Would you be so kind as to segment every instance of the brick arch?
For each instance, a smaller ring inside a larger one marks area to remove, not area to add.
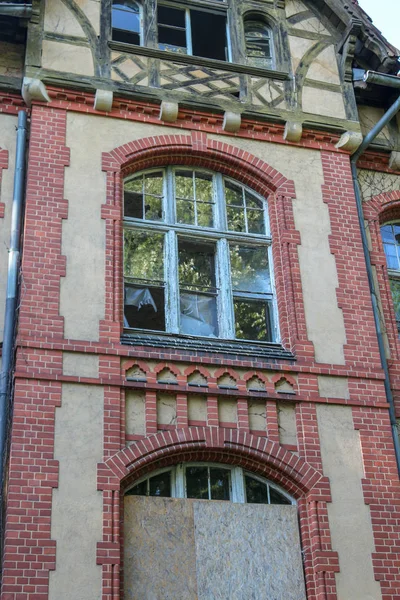
[[[247,185],[262,195],[268,195],[279,191],[288,195],[295,196],[294,184],[263,160],[248,152],[224,142],[208,139],[206,134],[196,131],[189,135],[167,135],[150,137],[130,142],[102,155],[102,167],[104,171],[121,172],[124,177],[135,172],[148,168],[172,164],[193,165],[218,171],[230,176]]]
[[[385,192],[378,195],[365,202],[363,206],[364,216],[369,220],[379,220],[380,225],[390,220],[400,219],[400,190],[393,190],[395,191]]]
[[[125,489],[137,479],[145,474],[162,467],[190,461],[209,461],[237,465],[264,476],[281,486],[296,498],[300,498],[312,490],[324,489],[326,493],[326,480],[321,473],[305,461],[268,439],[241,432],[219,428],[193,427],[174,431],[164,431],[135,443],[114,455],[101,467],[102,479],[107,476],[113,488]]]

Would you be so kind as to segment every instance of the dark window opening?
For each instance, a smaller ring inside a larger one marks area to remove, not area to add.
[[[191,27],[192,35],[193,55],[197,56],[225,61],[228,59],[227,53],[226,30],[226,18],[224,15],[216,14],[194,10],[191,11]]]
[[[185,16],[185,9],[177,9],[160,5],[158,8],[158,38],[159,48],[163,50],[167,50],[179,53],[187,54],[187,42]]]

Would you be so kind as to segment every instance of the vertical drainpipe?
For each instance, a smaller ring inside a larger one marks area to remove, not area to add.
[[[12,372],[14,364],[14,357],[17,314],[18,288],[18,280],[20,260],[21,240],[21,230],[23,209],[25,174],[25,163],[27,128],[27,116],[25,111],[19,111],[17,133],[13,199],[12,207],[11,230],[8,266],[7,286],[2,353],[2,366],[0,376],[0,479],[1,509],[0,518],[2,519],[4,512],[4,497],[5,473],[7,458],[7,443],[8,435],[7,426],[10,414],[12,379]]]
[[[389,373],[383,338],[379,313],[377,296],[373,274],[364,219],[360,186],[358,179],[356,163],[360,157],[366,150],[382,130],[397,113],[400,109],[400,96],[365,137],[362,143],[355,153],[351,156],[351,168],[361,234],[369,284],[376,330],[381,362],[385,377],[384,383],[386,396],[389,406],[389,413],[398,471],[400,477],[400,443],[399,434],[397,427],[394,402],[390,384]],[[366,82],[400,89],[400,78],[369,71],[364,78]]]

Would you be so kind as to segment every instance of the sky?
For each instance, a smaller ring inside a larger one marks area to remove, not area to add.
[[[388,41],[399,49],[400,49],[400,0],[359,0],[359,4],[372,19],[375,26],[381,31]]]

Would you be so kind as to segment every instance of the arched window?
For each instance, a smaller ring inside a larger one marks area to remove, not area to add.
[[[394,222],[392,223],[387,223],[381,227],[381,234],[386,257],[389,276],[390,285],[393,301],[398,331],[400,334],[400,222]]]
[[[277,325],[271,256],[271,243],[266,202],[244,186],[218,173],[183,167],[168,167],[138,174],[126,180],[124,186],[124,325],[127,330],[137,329],[211,338],[254,340],[260,342],[277,342]]]
[[[127,491],[126,495],[199,499],[206,500],[220,500],[254,504],[277,504],[286,505],[295,504],[294,500],[283,490],[265,479],[245,471],[239,467],[230,467],[218,464],[190,463],[185,463],[172,468],[163,469],[143,478]]]
[[[141,24],[142,20],[141,15],[141,6],[132,0],[116,0],[112,6],[112,40],[135,45],[141,45]]]
[[[244,21],[244,26],[246,49],[246,54],[248,63],[258,66],[268,68],[273,68],[273,55],[271,30],[269,26],[261,16],[251,14]]]

